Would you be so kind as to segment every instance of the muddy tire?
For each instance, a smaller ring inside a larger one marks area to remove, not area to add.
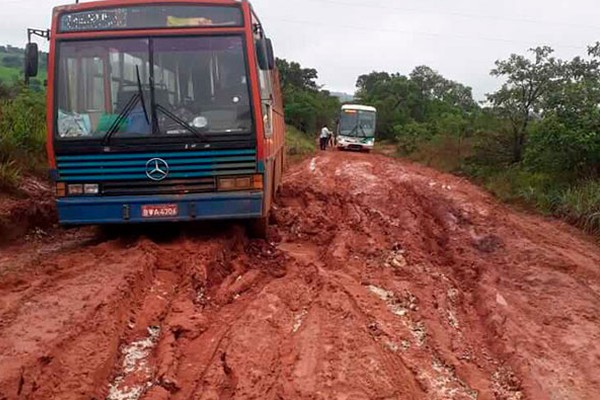
[[[269,215],[263,217],[250,220],[247,225],[247,232],[249,237],[257,239],[266,239],[267,237],[269,222]]]

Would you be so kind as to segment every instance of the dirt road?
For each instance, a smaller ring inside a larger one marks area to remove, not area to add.
[[[464,180],[382,156],[329,152],[290,168],[273,219],[272,234],[268,241],[250,241],[237,226],[224,226],[204,236],[189,227],[181,231],[136,233],[106,240],[92,229],[62,232],[0,248],[0,399],[107,399],[111,400],[262,399],[596,399],[600,391],[600,247],[567,225],[513,212]]]

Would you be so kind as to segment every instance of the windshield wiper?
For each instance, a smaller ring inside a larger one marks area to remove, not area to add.
[[[357,125],[349,132],[348,137],[355,137],[354,135],[356,131],[357,133],[358,127]]]
[[[366,138],[368,137],[362,125],[359,125],[359,127],[362,132],[363,137]]]
[[[143,90],[139,70],[139,66],[136,65],[136,72],[138,92],[133,95],[127,103],[124,108],[110,127],[103,139],[103,145],[106,146],[109,144],[110,140],[114,134],[118,132],[122,124],[129,115],[135,108],[135,107],[140,100],[143,109],[146,121],[149,125],[150,123],[145,103],[143,94]]]
[[[145,119],[148,125],[150,125],[150,122],[147,110],[143,93],[143,89],[141,79],[140,77],[139,66],[136,65],[136,75],[138,88],[138,92],[140,97],[141,104],[144,112]]]

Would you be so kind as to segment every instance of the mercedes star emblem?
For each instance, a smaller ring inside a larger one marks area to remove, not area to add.
[[[148,178],[154,181],[162,181],[168,176],[169,172],[169,167],[168,163],[164,160],[160,158],[153,158],[146,163],[146,174]]]

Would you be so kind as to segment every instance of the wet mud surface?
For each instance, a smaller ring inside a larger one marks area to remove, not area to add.
[[[86,399],[133,400],[236,399],[595,399],[600,391],[600,248],[589,238],[564,224],[512,211],[476,187],[455,177],[378,155],[327,152],[289,169],[272,216],[269,240],[250,240],[242,227],[224,224],[218,228],[138,228],[126,234],[106,235],[93,228],[55,232],[34,240],[18,241],[0,247],[0,399]]]

